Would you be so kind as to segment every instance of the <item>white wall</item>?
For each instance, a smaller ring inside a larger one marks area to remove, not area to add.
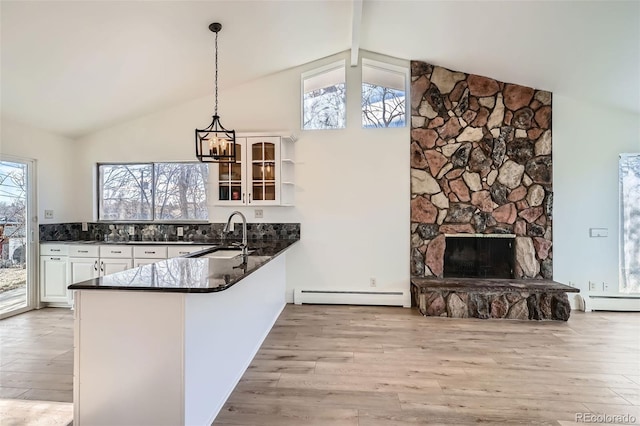
[[[219,112],[224,126],[241,132],[289,130],[299,138],[296,144],[296,207],[264,207],[264,222],[301,222],[302,238],[289,255],[287,265],[289,302],[293,288],[369,289],[369,279],[375,277],[380,290],[409,290],[409,129],[362,129],[360,125],[359,100],[360,68],[347,68],[348,124],[346,130],[300,131],[300,73],[344,57],[348,62],[349,54],[345,52],[304,66],[278,73],[220,93]],[[83,137],[78,144],[77,206],[85,222],[93,219],[93,188],[92,177],[96,162],[129,161],[195,160],[193,129],[208,126],[213,109],[213,99],[209,96]],[[226,219],[232,208],[210,207],[210,222],[220,222]],[[253,208],[241,208],[251,222],[255,222]],[[386,58],[392,63],[408,66],[408,62]],[[381,56],[369,54],[371,58],[381,60]]]
[[[580,288],[583,296],[589,293],[589,281],[597,283],[599,292],[603,292],[602,283],[606,284],[605,292],[617,293],[619,284],[619,209],[618,154],[625,152],[640,152],[640,115],[625,111],[589,104],[554,93],[553,102],[553,126],[554,220],[553,226],[554,250],[554,279],[565,284],[571,283]],[[608,228],[608,238],[589,238],[589,228]]]
[[[347,56],[346,52],[307,65],[282,72],[227,90],[221,90],[219,111],[224,125],[237,131],[289,130],[299,138],[296,144],[296,207],[264,207],[264,222],[301,222],[302,238],[289,255],[288,270],[289,294],[294,287],[346,289],[369,288],[369,278],[375,277],[381,289],[409,289],[409,129],[360,129],[357,101],[349,103],[348,129],[300,132],[300,73]],[[637,114],[605,108],[566,97],[555,92],[553,109],[554,213],[554,280],[578,286],[586,295],[589,280],[608,283],[610,293],[618,290],[618,210],[617,155],[622,152],[640,151],[640,121]],[[93,220],[93,171],[98,161],[159,161],[194,160],[193,129],[208,126],[213,106],[212,96],[208,96],[86,136],[77,144],[76,207],[82,221]],[[348,97],[358,99],[359,68],[348,68]],[[210,207],[210,221],[224,221],[233,208]],[[589,227],[609,228],[609,238],[589,238]],[[251,208],[241,208],[251,222],[257,222]]]
[[[37,212],[40,223],[56,223],[80,220],[80,216],[76,215],[73,179],[73,167],[74,143],[69,139],[13,121],[2,116],[0,138],[0,154],[36,160],[37,186]],[[54,211],[54,219],[44,219],[44,209]]]

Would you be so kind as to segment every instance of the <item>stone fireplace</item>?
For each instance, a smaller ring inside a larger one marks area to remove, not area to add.
[[[549,92],[476,75],[453,71],[418,61],[411,61],[411,282],[412,302],[425,316],[433,316],[543,320],[568,320],[570,311],[567,293],[579,291],[574,288],[552,281],[552,135],[551,130],[552,96]]]
[[[411,106],[411,273],[413,277],[445,278],[448,250],[447,235],[508,235],[513,245],[513,279],[552,279],[552,193],[551,93],[519,85],[500,82],[490,78],[453,71],[418,61],[412,61]]]

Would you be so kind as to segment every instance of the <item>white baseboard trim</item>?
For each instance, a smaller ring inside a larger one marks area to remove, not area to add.
[[[294,304],[339,304],[362,305],[391,306],[399,306],[410,307],[410,301],[404,291],[362,290],[325,290],[303,289],[294,289]]]

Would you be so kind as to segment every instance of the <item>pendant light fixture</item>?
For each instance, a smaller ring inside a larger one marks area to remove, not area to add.
[[[220,122],[220,118],[218,114],[218,34],[222,28],[221,23],[213,23],[209,25],[209,30],[215,33],[215,108],[212,122],[206,129],[195,129],[196,155],[199,161],[203,162],[226,163],[232,163],[236,161],[235,130],[228,130],[224,128]]]

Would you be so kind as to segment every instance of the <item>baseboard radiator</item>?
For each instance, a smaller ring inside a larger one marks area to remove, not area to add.
[[[613,296],[601,295],[589,295],[585,301],[585,311],[617,311],[640,312],[640,297],[636,296],[627,296],[617,295]]]
[[[294,304],[336,304],[359,305],[398,306],[410,307],[410,302],[404,291],[374,291],[324,290],[302,289],[294,289]]]

